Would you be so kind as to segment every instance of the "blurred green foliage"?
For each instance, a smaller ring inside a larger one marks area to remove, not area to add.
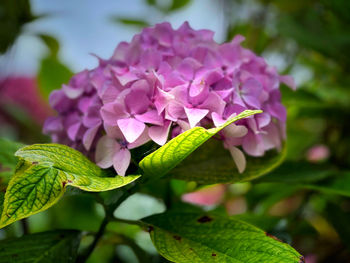
[[[21,32],[22,26],[27,23],[37,18],[31,14],[30,5],[29,0],[18,0],[14,1],[10,0],[2,0],[0,3],[0,54],[5,52],[15,41],[18,36]]]

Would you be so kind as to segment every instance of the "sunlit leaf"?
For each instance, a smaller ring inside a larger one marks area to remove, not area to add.
[[[224,128],[238,120],[248,117],[255,114],[263,112],[259,110],[246,110],[225,123],[225,124],[219,127],[210,129],[206,129],[202,127],[195,127],[179,135],[171,140],[163,146],[154,152],[142,159],[139,166],[143,169],[146,174],[156,177],[160,177],[166,174],[179,164],[196,149],[213,136]]]
[[[72,186],[86,191],[99,192],[118,188],[128,184],[141,177],[138,175],[108,177],[109,173],[103,170],[91,162],[79,152],[66,146],[54,144],[25,146],[15,154],[20,157],[20,161],[17,167],[16,172],[10,181],[6,191],[3,209],[0,220],[0,226],[3,227],[16,221],[47,209],[56,203],[63,195],[67,186]]]

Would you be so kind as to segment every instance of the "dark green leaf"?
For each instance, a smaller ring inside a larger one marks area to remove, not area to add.
[[[284,147],[280,153],[274,150],[269,151],[262,157],[254,157],[246,156],[247,164],[245,171],[243,173],[239,173],[229,152],[223,147],[222,142],[212,139],[198,149],[174,169],[169,173],[175,178],[190,181],[195,181],[202,184],[227,183],[229,182],[248,181],[254,179],[271,171],[281,163],[285,157],[286,147]]]
[[[156,215],[141,220],[149,225],[149,229],[152,240],[160,254],[170,261],[182,263],[209,262],[235,262],[275,262],[277,263],[288,262],[300,263],[301,255],[288,245],[267,234],[263,231],[245,222],[231,218],[208,214],[192,213],[179,213],[170,212],[162,214]]]
[[[22,263],[74,263],[75,262],[80,241],[80,234],[78,231],[68,230],[61,230],[59,231],[45,232],[28,235],[18,238],[8,239],[0,241],[0,263],[9,263],[11,262]]]

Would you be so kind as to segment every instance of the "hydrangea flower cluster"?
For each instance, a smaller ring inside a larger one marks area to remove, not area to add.
[[[111,58],[107,60],[99,59],[99,66],[92,70],[86,70],[75,75],[68,84],[53,92],[50,97],[50,104],[58,112],[58,116],[49,118],[44,125],[44,132],[51,135],[53,141],[69,145],[88,154],[102,168],[114,167],[119,175],[124,175],[131,161],[130,149],[140,146],[151,140],[160,145],[165,144],[167,140],[195,126],[214,127],[220,125],[233,116],[247,109],[262,109],[264,113],[241,120],[224,129],[220,134],[224,147],[229,150],[240,172],[244,171],[246,163],[244,153],[253,156],[263,156],[265,151],[280,147],[285,134],[286,111],[280,100],[279,84],[282,82],[294,88],[293,78],[286,76],[280,76],[274,68],[267,65],[264,59],[239,44],[245,39],[238,35],[230,43],[218,44],[213,39],[213,32],[206,30],[193,30],[186,22],[175,31],[169,23],[161,23],[152,28],[146,28],[139,34],[135,35],[130,43],[123,42],[118,45]]]

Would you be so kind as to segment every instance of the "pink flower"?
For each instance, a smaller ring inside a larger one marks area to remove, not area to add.
[[[42,124],[48,116],[52,115],[52,111],[49,106],[40,95],[37,84],[36,79],[32,78],[24,77],[12,77],[12,76],[5,79],[0,80],[0,104],[13,103],[17,105],[28,112],[29,114],[37,123]]]
[[[74,76],[68,85],[63,85],[62,89],[53,92],[50,98],[50,104],[58,112],[58,116],[48,119],[44,127],[45,133],[51,134],[53,141],[64,143],[81,150],[90,156],[95,155],[96,163],[104,168],[113,166],[119,174],[124,175],[131,160],[130,149],[137,147],[150,140],[160,145],[165,144],[167,140],[190,128],[197,126],[214,127],[220,125],[233,116],[247,109],[262,109],[264,113],[241,120],[225,129],[219,134],[224,146],[231,154],[239,172],[244,172],[246,165],[245,153],[252,156],[261,156],[270,149],[280,149],[285,133],[286,110],[281,103],[279,88],[281,82],[294,88],[293,78],[286,76],[280,76],[275,69],[267,65],[264,59],[257,56],[251,51],[242,47],[240,43],[245,39],[241,36],[236,36],[232,42],[220,45],[213,40],[213,32],[206,30],[193,30],[186,22],[176,31],[167,23],[161,23],[152,28],[146,28],[139,34],[135,35],[130,43],[123,42],[118,45],[111,58],[107,60],[99,59],[99,66],[91,70],[86,70]]]
[[[330,152],[329,148],[325,145],[320,144],[312,147],[307,151],[307,159],[311,162],[320,162],[325,160],[329,158],[330,154]]]
[[[197,191],[185,194],[182,196],[182,200],[189,203],[200,205],[210,206],[211,205],[215,205],[219,204],[222,200],[225,193],[226,189],[225,185],[221,184],[217,184],[219,185],[215,185],[207,187],[206,187]]]

